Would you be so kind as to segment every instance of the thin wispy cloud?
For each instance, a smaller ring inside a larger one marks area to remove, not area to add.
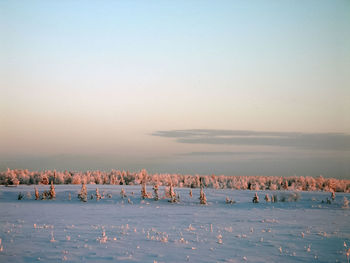
[[[192,152],[176,154],[179,156],[246,156],[265,155],[276,155],[280,153],[270,152],[232,152],[228,151],[216,152],[206,152],[203,151],[199,152]]]
[[[179,130],[157,131],[152,134],[154,136],[166,137],[175,139],[178,143],[199,144],[233,145],[253,145],[268,146],[291,147],[299,149],[320,150],[350,151],[350,135],[343,133],[311,133],[289,132],[268,132],[260,131],[238,130],[227,130],[205,129],[190,129],[188,130]]]

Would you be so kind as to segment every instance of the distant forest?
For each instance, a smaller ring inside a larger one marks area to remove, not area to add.
[[[142,170],[138,172],[134,172],[114,170],[108,172],[102,171],[73,172],[69,171],[62,172],[49,170],[45,171],[33,171],[14,169],[15,170],[7,169],[7,171],[0,172],[0,185],[16,185],[23,184],[27,185],[36,184],[42,184],[46,185],[52,182],[55,184],[100,184],[123,185],[139,185],[145,182],[149,185],[167,186],[171,185],[175,187],[200,188],[201,184],[205,187],[219,189],[256,190],[278,190],[309,191],[350,192],[350,180],[344,180],[331,178],[317,177],[301,177],[295,176],[287,177],[265,176],[235,176],[213,175],[193,175],[171,174],[148,174],[146,170]]]

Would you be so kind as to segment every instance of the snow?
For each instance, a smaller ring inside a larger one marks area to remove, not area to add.
[[[286,195],[285,192],[226,190],[204,189],[208,205],[199,205],[199,188],[192,189],[193,197],[189,197],[189,188],[174,188],[181,198],[177,204],[161,198],[164,194],[164,187],[159,187],[160,200],[141,199],[141,186],[87,185],[88,195],[88,202],[82,202],[77,198],[81,185],[55,185],[56,200],[35,200],[34,187],[21,185],[17,187],[0,187],[0,262],[151,262],[314,262],[347,262],[347,254],[350,242],[350,209],[342,208],[344,196],[349,199],[350,194],[338,193],[331,204],[321,203],[331,196],[329,192],[300,192],[300,200],[296,202],[287,202],[267,203],[263,201],[266,194]],[[103,197],[100,201],[95,199],[96,186]],[[49,190],[49,186],[37,186],[40,193]],[[251,202],[256,192],[260,198],[259,204]],[[226,204],[226,197],[236,200],[235,204]],[[120,193],[123,187],[128,198],[122,198]],[[24,199],[18,200],[19,191],[23,194]],[[89,198],[94,194],[94,200]]]

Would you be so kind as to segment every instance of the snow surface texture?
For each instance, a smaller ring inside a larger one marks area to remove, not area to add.
[[[342,208],[344,196],[350,199],[349,194],[337,194],[334,201],[327,203],[330,193],[324,192],[300,192],[301,198],[296,202],[265,203],[264,195],[275,193],[280,196],[291,192],[281,192],[257,191],[260,203],[253,203],[254,191],[204,189],[208,205],[199,205],[199,189],[192,189],[193,198],[190,197],[188,188],[175,188],[176,193],[181,197],[179,203],[171,203],[164,199],[164,187],[159,187],[160,200],[141,199],[141,186],[87,185],[88,195],[87,203],[79,201],[77,196],[81,189],[81,185],[55,185],[56,200],[35,200],[34,186],[21,186],[15,187],[0,186],[0,262],[152,262],[349,262],[346,255],[350,245],[350,208]],[[48,190],[49,186],[36,186],[40,192]],[[97,187],[102,198],[97,201],[95,197]],[[225,198],[233,199],[236,203],[226,203]],[[120,193],[123,187],[127,196],[123,198]],[[18,200],[19,191],[25,196],[22,200]],[[147,191],[152,192],[152,187],[147,185]]]

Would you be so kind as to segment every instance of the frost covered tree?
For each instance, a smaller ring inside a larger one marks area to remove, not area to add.
[[[159,200],[159,193],[158,192],[159,188],[157,184],[156,183],[153,187],[154,193],[154,200],[157,201]]]
[[[331,194],[331,198],[334,202],[335,198],[335,192],[333,190]]]
[[[96,188],[96,194],[95,192],[96,199],[97,201],[101,199],[101,194],[100,196],[99,190],[100,189]]]
[[[349,200],[344,196],[343,200],[343,204],[342,208],[349,208]]]
[[[144,183],[142,183],[141,193],[141,197],[142,199],[146,199],[147,197],[146,184]]]
[[[55,199],[56,195],[55,190],[55,188],[52,180],[51,183],[49,194],[49,199]]]
[[[20,192],[18,195],[18,200],[22,200],[24,197],[24,195]]]
[[[207,201],[206,196],[203,190],[203,186],[201,186],[200,191],[200,195],[199,200],[200,198],[200,204],[207,204]]]
[[[169,190],[169,194],[170,198],[169,202],[173,203],[176,202],[177,202],[176,194],[173,188],[172,183],[170,183]]]
[[[266,202],[270,202],[270,199],[268,194],[266,194],[264,198],[264,199]]]
[[[40,198],[40,197],[37,187],[35,187],[35,200],[39,200]]]
[[[87,202],[87,189],[85,183],[83,183],[82,186],[80,193],[78,195],[78,199],[79,197],[80,201]]]
[[[43,174],[41,178],[40,184],[48,185],[49,184],[49,180],[47,175],[45,174]]]
[[[254,203],[259,203],[259,198],[256,192],[255,194],[252,201]]]
[[[276,194],[273,194],[271,197],[271,202],[275,203],[278,202],[278,198]]]
[[[141,193],[141,198],[144,199],[148,198],[149,197],[146,190],[147,174],[146,170],[142,170],[141,173],[141,186],[142,184]]]

